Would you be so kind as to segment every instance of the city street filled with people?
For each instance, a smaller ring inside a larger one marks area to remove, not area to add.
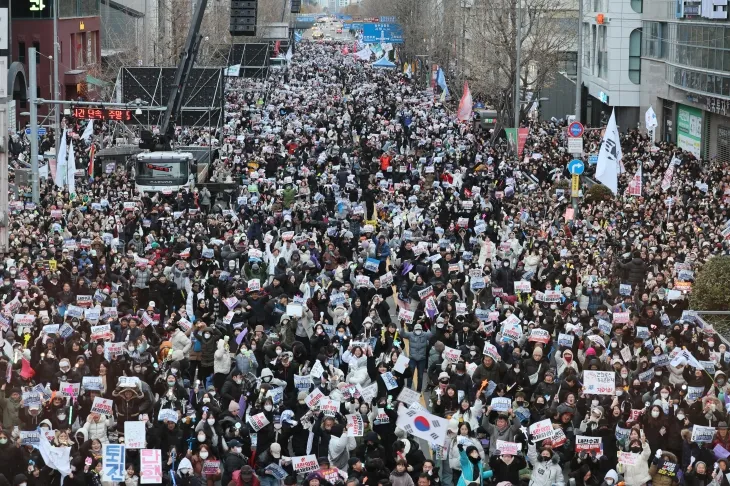
[[[522,155],[470,121],[459,121],[453,107],[401,69],[379,69],[353,56],[353,43],[301,41],[286,69],[272,70],[267,80],[227,79],[224,124],[217,128],[177,127],[177,144],[216,147],[211,180],[237,183],[234,191],[211,191],[206,187],[139,195],[128,170],[77,178],[74,192],[43,179],[40,204],[31,203],[30,189],[21,187],[10,203],[10,250],[0,261],[0,485],[95,485],[128,484],[268,486],[520,486],[728,486],[729,423],[728,346],[689,306],[692,280],[709,258],[727,254],[730,172],[719,161],[701,160],[667,142],[654,143],[644,129],[621,130],[622,172],[617,193],[590,198],[586,178],[574,206],[569,183],[566,121],[525,120],[529,133]],[[99,122],[85,138],[86,120],[70,120],[70,137],[79,170],[89,160],[89,150],[107,148],[113,141],[109,125]],[[29,154],[29,139],[21,133],[13,142]],[[641,165],[641,183],[627,188]],[[601,129],[586,134],[600,146]],[[40,144],[53,145],[49,133]]]

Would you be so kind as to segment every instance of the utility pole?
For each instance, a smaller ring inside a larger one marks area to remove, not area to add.
[[[520,86],[521,78],[520,80],[521,64],[521,34],[522,0],[516,0],[517,4],[516,11],[517,9],[516,28],[516,65],[515,82],[514,105],[514,125],[515,129],[518,129],[520,124],[520,112],[521,108],[520,95]]]
[[[35,60],[37,55],[35,47],[30,47],[28,51],[29,80],[28,99],[30,104],[31,142],[31,161],[32,183],[32,201],[36,204],[40,204],[39,189],[38,139],[37,92],[36,64]],[[60,136],[56,133],[56,140]]]
[[[583,1],[585,0],[578,0],[578,31],[577,54],[576,92],[575,95],[575,121],[581,122],[582,96],[582,70],[583,48],[583,8],[584,10]]]
[[[59,8],[58,0],[54,0],[53,9],[53,70],[53,99],[61,99],[59,88],[59,62],[60,50],[58,38],[58,24]],[[61,128],[60,125],[60,107],[56,105],[54,108],[54,128],[55,150],[56,155],[58,154]],[[34,200],[36,204],[39,202]]]

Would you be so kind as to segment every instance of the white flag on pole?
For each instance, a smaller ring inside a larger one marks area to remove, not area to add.
[[[658,126],[657,121],[656,115],[651,105],[645,113],[645,123],[647,131],[651,131]]]
[[[90,119],[87,124],[83,133],[81,137],[85,142],[88,142],[90,137],[93,135],[94,125],[94,121]]]
[[[55,178],[54,182],[57,187],[63,187],[65,181],[66,173],[66,169],[67,147],[66,140],[68,129],[64,129],[64,132],[61,141],[59,145],[59,150],[57,156],[57,161]]]
[[[615,109],[607,125],[603,141],[601,145],[598,157],[596,172],[596,178],[607,187],[615,194],[617,194],[618,188],[618,176],[620,169],[620,162],[622,157],[622,153],[620,143],[620,138],[615,119]]]
[[[291,44],[288,48],[288,50],[285,57],[288,63],[289,62],[292,60],[293,56],[292,50],[292,48]]]
[[[75,193],[75,174],[76,170],[75,157],[73,142],[70,142],[68,150],[67,175],[67,179],[66,183],[68,184],[69,195]]]

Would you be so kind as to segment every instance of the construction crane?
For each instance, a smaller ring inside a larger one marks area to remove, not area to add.
[[[135,174],[136,189],[140,192],[172,192],[195,184],[195,158],[192,153],[172,151],[175,134],[175,121],[181,113],[184,94],[202,39],[200,31],[208,0],[198,0],[191,21],[185,45],[181,54],[174,80],[157,135],[147,130],[142,131],[139,147],[151,151],[136,155]]]

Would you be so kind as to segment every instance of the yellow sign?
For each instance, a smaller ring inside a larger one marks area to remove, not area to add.
[[[85,31],[85,24],[83,20],[81,20],[79,26],[79,30],[83,31],[84,29]]]
[[[572,178],[571,197],[579,197],[580,180],[580,176],[578,175],[573,175]]]
[[[57,271],[57,261],[54,259],[52,259],[48,261],[49,265],[49,270],[53,272]]]

